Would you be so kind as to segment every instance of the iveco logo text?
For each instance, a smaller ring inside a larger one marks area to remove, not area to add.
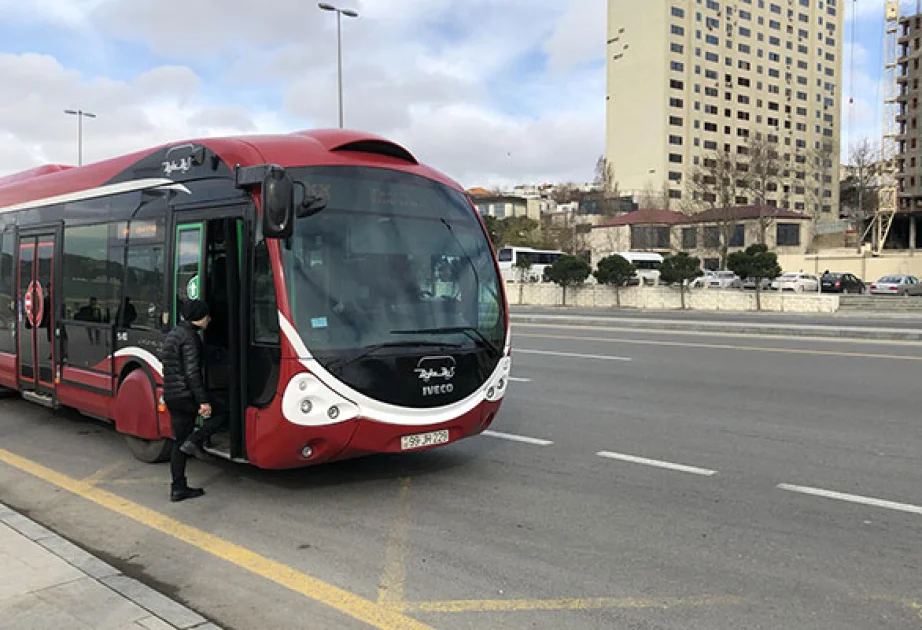
[[[420,359],[415,370],[414,370],[420,380],[425,384],[422,388],[422,395],[427,396],[452,393],[454,387],[449,381],[455,376],[456,362],[454,358],[449,356],[431,356]],[[440,380],[444,382],[436,384],[428,384],[434,380]]]

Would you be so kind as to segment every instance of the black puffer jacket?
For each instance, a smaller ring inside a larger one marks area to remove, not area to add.
[[[203,345],[202,340],[190,323],[183,321],[168,334],[164,342],[162,360],[163,370],[164,400],[168,402],[178,400],[191,400],[200,405],[208,403],[207,393],[202,378],[202,367]]]

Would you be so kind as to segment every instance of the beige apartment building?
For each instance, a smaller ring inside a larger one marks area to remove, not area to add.
[[[608,0],[606,155],[612,166],[621,191],[636,194],[644,190],[668,191],[671,207],[691,208],[697,204],[686,187],[690,172],[712,151],[723,150],[743,155],[748,136],[757,132],[776,144],[786,169],[767,197],[767,204],[833,220],[838,218],[842,49],[845,0]],[[742,204],[756,203],[750,194],[736,201]]]

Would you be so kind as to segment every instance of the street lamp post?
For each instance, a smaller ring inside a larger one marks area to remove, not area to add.
[[[78,166],[82,166],[82,122],[84,117],[89,118],[96,118],[95,114],[81,110],[68,110],[64,110],[64,113],[70,115],[74,115],[78,117]]]
[[[335,12],[337,21],[337,33],[338,87],[339,128],[343,128],[343,99],[342,76],[342,56],[341,33],[341,16],[344,15],[348,17],[358,17],[358,13],[350,9],[340,9],[331,4],[322,2],[317,5],[322,10]]]

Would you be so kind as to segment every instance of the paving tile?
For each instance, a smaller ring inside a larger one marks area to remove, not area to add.
[[[99,559],[59,536],[51,537],[37,542],[43,547],[51,551],[60,558],[93,577],[99,579],[121,573],[117,569]]]
[[[42,600],[54,605],[84,623],[97,630],[114,630],[150,616],[149,612],[89,577],[36,592]]]
[[[92,626],[85,623],[55,605],[44,600],[34,594],[28,594],[22,596],[0,601],[0,627],[18,630],[94,630]]]
[[[177,628],[184,629],[191,628],[202,624],[208,621],[200,615],[134,579],[123,575],[118,575],[102,578],[101,582],[135,602],[158,617]]]
[[[80,579],[84,576],[80,571],[6,525],[0,522],[0,600]]]

